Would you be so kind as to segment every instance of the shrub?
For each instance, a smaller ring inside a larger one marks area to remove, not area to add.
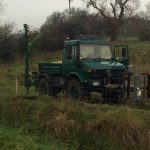
[[[140,32],[139,35],[139,40],[142,41],[150,41],[150,28],[148,27],[143,27]]]

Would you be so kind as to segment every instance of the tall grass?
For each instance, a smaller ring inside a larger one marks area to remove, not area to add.
[[[102,148],[103,149],[111,149],[118,150],[122,149],[141,150],[149,150],[150,146],[150,129],[146,128],[146,124],[150,122],[149,118],[150,116],[150,112],[142,110],[134,109],[125,106],[121,106],[99,105],[94,105],[81,102],[72,102],[61,100],[56,100],[50,97],[41,97],[34,100],[30,100],[22,98],[12,99],[11,98],[7,99],[1,100],[0,107],[0,121],[2,126],[14,128],[18,129],[25,134],[34,135],[38,135],[47,136],[51,135],[61,140],[71,148],[73,144],[77,149],[90,149],[90,150]],[[140,115],[144,111],[144,119],[143,118],[142,114],[137,117],[137,111]],[[143,120],[147,119],[147,123]]]
[[[60,141],[50,136],[36,136],[26,135],[15,129],[11,128],[8,129],[8,128],[0,126],[0,150],[65,150],[66,148],[66,146]]]
[[[53,97],[38,97],[34,99],[29,99],[24,97],[23,77],[24,67],[22,63],[1,65],[0,78],[0,149],[22,150],[23,149],[38,149],[47,150],[51,149],[98,150],[150,150],[150,109],[145,110],[135,107],[100,104],[90,104],[82,102],[76,102],[68,101],[63,98],[54,99]],[[150,69],[142,66],[149,66],[149,64],[145,63],[141,66],[143,60],[149,63],[149,57],[148,42],[147,49],[133,49],[131,44],[130,57],[132,63],[138,66],[137,71]],[[19,84],[18,83],[19,90],[17,96],[15,92],[15,81],[17,75]],[[49,61],[58,60],[61,56],[58,51]],[[32,87],[30,93],[35,96],[37,95]],[[36,58],[33,63],[34,64],[38,63],[37,62]]]
[[[134,72],[139,73],[145,73],[150,71],[149,65],[150,63],[150,41],[141,42],[136,38],[126,38],[119,40],[113,45],[118,44],[128,45],[129,49],[129,54],[130,64],[133,66]]]

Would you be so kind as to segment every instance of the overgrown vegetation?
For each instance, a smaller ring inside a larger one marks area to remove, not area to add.
[[[52,136],[62,141],[65,145],[71,149],[106,149],[117,150],[121,149],[144,150],[149,150],[149,143],[150,139],[149,135],[150,131],[149,121],[150,114],[148,110],[132,109],[128,107],[124,106],[119,106],[101,105],[95,105],[89,104],[82,102],[72,102],[61,100],[54,100],[53,98],[44,97],[32,100],[21,98],[11,99],[13,98],[7,98],[1,101],[0,105],[1,109],[0,115],[1,125],[9,128],[13,128],[17,129],[25,136],[41,136],[45,137]]]
[[[150,58],[150,43],[149,41],[139,42],[137,38],[125,38],[125,36],[122,40],[121,38],[117,41],[119,42],[114,43],[114,45],[117,44],[123,44],[128,45],[129,49],[129,59],[130,63],[133,67],[133,71],[136,73],[145,73],[149,72],[149,67],[150,61],[149,56]]]
[[[81,102],[68,101],[64,96],[57,99],[50,97],[39,97],[31,87],[30,97],[24,97],[25,90],[23,86],[24,80],[24,70],[22,58],[25,47],[24,36],[23,32],[16,33],[12,33],[13,27],[10,23],[0,25],[0,60],[1,64],[0,79],[0,150],[49,150],[53,149],[60,150],[66,149],[73,150],[150,150],[150,112],[149,105],[146,107],[143,106],[139,107],[135,106],[99,104],[92,104]],[[56,61],[61,59],[61,53],[56,49],[62,49],[63,42],[68,36],[72,39],[81,34],[96,34],[109,39],[112,32],[111,24],[98,14],[94,14],[90,13],[86,10],[72,8],[68,16],[68,10],[61,12],[55,12],[47,18],[47,19],[40,29],[44,36],[35,44],[31,54],[33,61],[33,68],[37,68],[37,61]],[[116,44],[128,44],[130,51],[130,60],[133,65],[136,72],[145,72],[149,71],[150,58],[150,42],[145,41],[145,40],[149,40],[149,28],[144,28],[150,25],[149,12],[148,10],[144,15],[139,14],[124,20],[125,22],[118,32],[115,36],[119,35],[118,40],[113,43]],[[31,40],[39,33],[35,31],[30,33]],[[5,60],[15,60],[15,63],[5,63]],[[16,77],[18,80],[18,93],[16,93]],[[3,7],[2,1],[0,0],[0,11]],[[136,38],[129,39],[128,36],[135,36]],[[144,42],[138,42],[138,36],[140,40],[144,40]],[[108,17],[112,19],[112,14]],[[127,38],[121,39],[122,36]],[[136,26],[135,30],[132,26]],[[123,1],[116,1],[117,3]],[[17,60],[13,58],[19,58]]]
[[[0,149],[3,150],[37,150],[55,150],[53,149],[61,150],[65,150],[66,148],[67,147],[58,140],[50,136],[36,136],[24,134],[21,130],[16,130],[18,129],[4,127],[0,126]]]
[[[149,107],[142,107],[118,105],[98,104],[91,104],[83,102],[79,102],[69,101],[63,96],[57,99],[50,97],[36,97],[38,96],[32,88],[31,89],[29,98],[24,97],[25,90],[23,87],[23,73],[24,69],[22,64],[4,64],[0,66],[3,71],[0,72],[0,136],[0,149],[19,150],[23,149],[26,150],[30,147],[31,150],[42,149],[40,150],[59,149],[67,149],[78,150],[76,149],[85,150],[100,150],[98,149],[107,150],[150,150],[150,113]],[[57,60],[61,56],[59,52],[51,55],[48,60]],[[16,76],[18,76],[19,84],[19,90],[17,96],[15,92],[15,82]],[[140,45],[135,42],[133,46],[131,42],[130,48]],[[150,43],[144,43],[143,45],[144,49]],[[146,53],[143,48],[142,53],[142,54]],[[131,56],[135,54],[132,52]],[[146,56],[143,54],[142,58]]]
[[[133,36],[137,37],[140,41],[149,41],[150,29],[149,27],[150,23],[149,7],[147,7],[146,11],[140,12],[135,11],[135,8],[139,6],[138,1],[129,0],[123,1],[125,0],[115,1],[110,1],[110,6],[104,4],[109,3],[106,0],[102,1],[94,1],[88,0],[86,5],[94,7],[97,11],[95,13],[91,13],[88,9],[76,8],[71,8],[69,12],[69,10],[65,10],[62,12],[54,12],[49,15],[39,30],[34,30],[36,29],[31,27],[29,30],[30,32],[30,42],[39,32],[43,34],[40,39],[34,44],[34,48],[36,51],[39,50],[39,52],[52,52],[63,48],[63,43],[66,38],[69,37],[72,39],[79,37],[79,35],[89,35],[93,34],[97,35],[101,38],[115,40],[119,37],[125,37],[123,36],[129,37]],[[0,25],[0,60],[3,60],[3,56],[7,61],[14,60],[23,56],[24,51],[25,47],[24,35],[24,31],[20,31],[15,33],[13,31],[13,24],[9,23],[4,24],[2,22]],[[100,5],[104,6],[99,9],[95,7]],[[5,55],[6,51],[8,55]],[[114,15],[116,11],[116,16]],[[125,2],[123,6],[123,2]],[[0,10],[2,9],[0,6]],[[121,12],[125,12],[122,14]]]

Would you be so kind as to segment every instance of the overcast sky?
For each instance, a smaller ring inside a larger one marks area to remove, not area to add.
[[[51,12],[58,11],[63,11],[64,9],[68,9],[68,0],[3,0],[5,3],[6,7],[1,17],[4,20],[2,21],[10,22],[14,22],[16,26],[17,29],[21,29],[23,28],[23,24],[26,23],[36,27],[40,27],[44,22],[45,21],[47,16],[48,16],[53,13]],[[73,0],[73,2],[71,4],[72,7],[78,7],[85,8],[85,4],[82,3],[81,0]],[[150,2],[150,0],[140,0],[143,8],[144,8],[145,4],[149,2]]]

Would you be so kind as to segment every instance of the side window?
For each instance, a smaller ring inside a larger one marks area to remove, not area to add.
[[[117,57],[120,58],[124,58],[128,57],[128,48],[125,46],[115,46],[115,50],[114,48],[115,54],[116,59]]]
[[[74,61],[77,57],[77,47],[76,46],[72,46],[72,58]]]
[[[77,46],[73,45],[75,46],[69,46],[67,47],[66,58],[70,60],[75,60],[77,57]]]
[[[66,58],[68,59],[72,59],[72,46],[68,46],[66,50]]]

